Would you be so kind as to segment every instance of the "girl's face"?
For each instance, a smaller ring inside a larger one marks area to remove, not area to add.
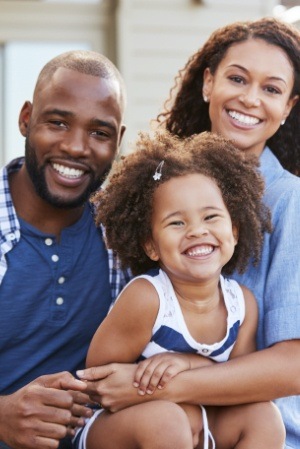
[[[154,194],[154,206],[152,218],[152,238],[145,246],[146,253],[152,260],[159,261],[161,266],[168,274],[174,285],[176,282],[203,283],[218,279],[222,268],[232,257],[237,240],[237,229],[232,224],[229,213],[223,201],[222,194],[216,183],[210,178],[200,174],[191,174],[172,179],[159,186]]]
[[[249,39],[251,40],[231,45],[213,76],[207,67],[204,76],[203,94],[208,97],[209,105],[209,112],[211,123],[211,131],[219,134],[234,141],[238,148],[249,151],[259,157],[267,140],[275,133],[287,116],[299,97],[290,98],[294,82],[294,75],[293,68],[287,56],[283,50],[275,45],[271,45],[260,39]]]

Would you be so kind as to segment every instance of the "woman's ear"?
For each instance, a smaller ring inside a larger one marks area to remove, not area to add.
[[[203,97],[205,102],[209,102],[210,100],[211,93],[213,84],[213,76],[209,68],[206,68],[203,75],[203,86],[202,91]]]
[[[297,95],[289,99],[288,103],[287,103],[283,117],[283,123],[286,120],[290,113],[293,108],[299,100],[299,96]]]
[[[19,116],[19,129],[21,133],[25,138],[27,134],[28,125],[30,120],[32,109],[32,103],[28,101],[26,101],[21,109]]]
[[[143,245],[146,255],[153,261],[157,261],[159,260],[159,256],[156,249],[155,245],[152,239],[150,239]]]

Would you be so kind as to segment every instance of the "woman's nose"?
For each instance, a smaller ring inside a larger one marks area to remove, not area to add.
[[[240,100],[247,108],[254,107],[258,107],[260,104],[260,98],[258,92],[256,88],[252,88],[245,91],[240,95]]]

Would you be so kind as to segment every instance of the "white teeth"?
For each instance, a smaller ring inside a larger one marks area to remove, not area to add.
[[[78,178],[84,174],[84,171],[79,169],[71,168],[55,163],[51,165],[59,174],[65,177],[75,179],[73,178]]]
[[[257,118],[253,117],[242,114],[235,111],[228,111],[229,116],[243,124],[248,125],[255,125],[259,123],[261,121]]]
[[[211,246],[201,246],[203,247],[198,247],[187,251],[187,255],[190,256],[200,256],[207,255],[213,252],[213,247]]]

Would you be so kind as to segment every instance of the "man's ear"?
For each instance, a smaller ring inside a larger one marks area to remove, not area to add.
[[[155,244],[154,243],[152,239],[150,239],[143,245],[146,255],[153,261],[157,261],[159,260],[159,256],[156,250]]]
[[[28,101],[26,101],[21,109],[19,116],[19,129],[21,133],[25,138],[27,134],[28,125],[30,120],[32,109],[32,103]]]

